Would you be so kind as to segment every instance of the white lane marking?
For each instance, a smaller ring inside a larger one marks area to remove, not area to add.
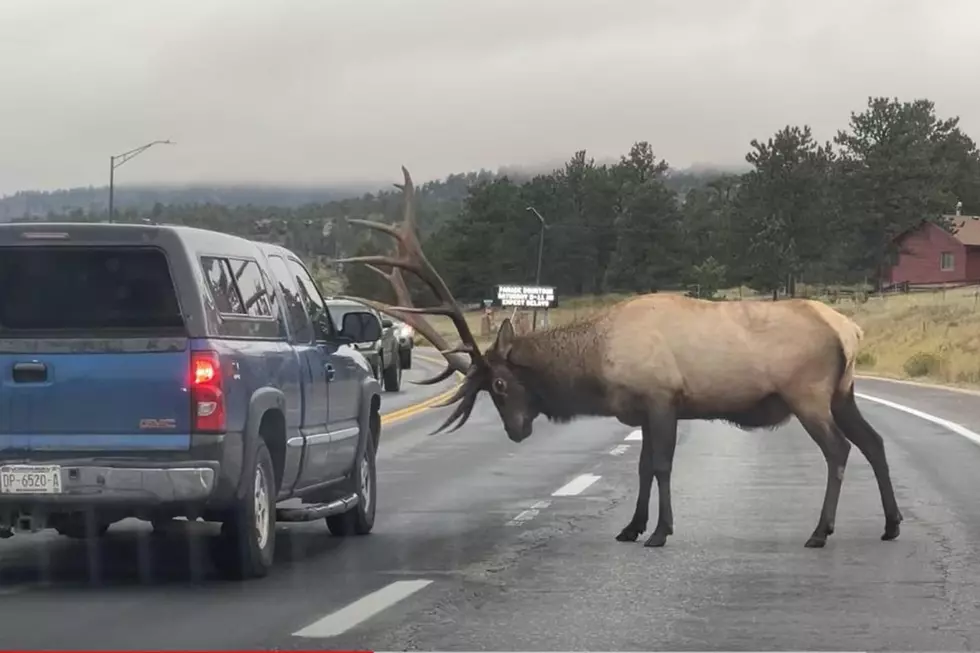
[[[0,587],[0,596],[6,596],[13,595],[28,591],[29,589],[33,589],[31,585],[14,585],[16,586]]]
[[[510,525],[517,525],[522,524],[532,519],[540,513],[540,511],[545,509],[552,503],[546,499],[535,503],[527,509],[520,513],[507,523]]]
[[[609,453],[614,456],[619,456],[625,453],[630,449],[630,445],[624,444],[620,444],[613,448]]]
[[[324,638],[339,635],[431,584],[433,580],[418,579],[395,581],[312,623],[292,635],[297,637],[314,638]]]
[[[980,434],[973,431],[959,424],[931,414],[885,399],[873,396],[855,392],[855,396],[864,399],[884,405],[915,416],[943,427],[969,440],[975,444],[980,445]]]
[[[626,436],[625,441],[642,441],[642,431],[638,429],[631,432],[631,433]]]
[[[602,477],[597,475],[586,473],[577,477],[551,494],[554,496],[574,496],[579,494],[589,487]]]

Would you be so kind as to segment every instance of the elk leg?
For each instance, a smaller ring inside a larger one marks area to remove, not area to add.
[[[616,537],[617,541],[624,542],[634,542],[646,530],[648,519],[650,495],[654,476],[653,465],[653,440],[648,425],[642,425],[642,441],[638,464],[639,491],[633,516],[629,522]]]
[[[658,436],[654,450],[654,472],[658,485],[658,521],[654,531],[643,545],[647,547],[661,547],[665,545],[667,536],[673,534],[673,519],[670,481],[677,434],[677,420],[672,418],[658,425],[656,432]]]
[[[835,403],[833,410],[835,421],[848,439],[855,444],[868,461],[875,475],[879,489],[886,523],[881,539],[886,541],[896,539],[900,532],[900,524],[903,518],[897,504],[886,456],[882,437],[866,420],[858,409],[852,387],[848,394]]]
[[[642,428],[643,437],[638,467],[639,489],[634,515],[629,523],[616,537],[617,541],[630,542],[634,541],[646,530],[649,513],[649,505],[653,479],[656,478],[658,483],[658,521],[654,532],[646,542],[644,546],[664,546],[667,536],[673,534],[673,520],[670,490],[670,477],[676,440],[677,423],[674,413],[654,414]]]
[[[836,513],[844,474],[851,445],[830,416],[818,418],[798,414],[799,420],[807,432],[820,448],[824,455],[828,471],[827,484],[821,512],[817,525],[811,536],[805,544],[806,548],[822,548],[826,543],[827,537],[834,532]]]

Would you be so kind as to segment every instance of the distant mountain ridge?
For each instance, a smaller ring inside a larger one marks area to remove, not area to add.
[[[377,190],[376,185],[324,187],[301,187],[238,184],[234,185],[168,186],[163,185],[117,186],[114,192],[114,202],[117,210],[135,209],[141,212],[150,211],[156,204],[169,205],[190,205],[213,204],[224,206],[260,206],[293,208],[309,204],[321,204],[359,196]],[[79,211],[87,214],[106,212],[108,207],[108,186],[74,188],[51,191],[22,191],[0,198],[0,221],[9,221],[27,216],[42,217],[51,214],[68,214]]]
[[[113,196],[117,211],[135,210],[140,213],[148,213],[158,205],[168,206],[213,205],[232,207],[245,206],[294,209],[303,206],[335,202],[391,190],[391,185],[380,182],[365,182],[360,184],[311,186],[264,185],[257,183],[194,185],[118,185]],[[26,217],[41,218],[51,215],[98,214],[108,212],[108,186],[90,186],[48,191],[27,190],[0,197],[0,222],[22,219]],[[546,174],[565,164],[502,165],[496,172],[484,170],[456,174],[421,184],[450,182],[463,177],[509,176],[513,179],[529,179],[538,174]],[[672,170],[672,176],[678,177],[735,174],[742,171],[742,166],[698,164],[689,168]],[[614,161],[596,160],[598,165]]]

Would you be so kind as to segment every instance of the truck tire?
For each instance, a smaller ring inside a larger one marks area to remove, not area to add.
[[[412,365],[412,348],[405,348],[400,351],[400,362],[402,369],[411,369]]]
[[[150,519],[151,525],[152,523],[153,533],[159,535],[166,534],[175,520],[172,517],[156,516]]]
[[[365,439],[365,444],[347,482],[348,491],[358,494],[358,505],[346,512],[326,517],[326,523],[332,535],[339,537],[345,537],[351,535],[365,535],[371,532],[374,524],[377,498],[376,455],[373,434],[367,433]]]
[[[383,379],[385,392],[395,392],[399,391],[402,377],[402,369],[400,357],[397,353],[392,358],[391,364],[383,370]]]
[[[265,443],[260,439],[258,443],[251,468],[246,470],[246,489],[244,497],[238,501],[222,524],[221,532],[213,551],[213,561],[220,574],[226,578],[236,580],[264,577],[272,566],[274,560],[276,519],[275,514],[275,478],[271,456]]]
[[[84,515],[73,515],[66,519],[57,521],[54,526],[55,530],[61,535],[73,539],[86,540],[92,538],[99,538],[105,535],[111,523],[97,518],[90,522],[86,520]]]

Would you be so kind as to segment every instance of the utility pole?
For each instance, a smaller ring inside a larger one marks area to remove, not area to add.
[[[169,140],[157,140],[118,155],[110,156],[109,196],[108,201],[109,222],[112,223],[114,216],[114,170],[128,161],[153,146],[159,144],[167,144],[171,145],[176,144]]]
[[[547,226],[546,222],[542,215],[533,206],[529,206],[525,209],[534,213],[540,221],[541,227],[539,235],[539,242],[535,283],[536,285],[540,285],[540,280],[542,267],[544,239]],[[536,330],[537,320],[537,306],[533,312],[532,330]]]

